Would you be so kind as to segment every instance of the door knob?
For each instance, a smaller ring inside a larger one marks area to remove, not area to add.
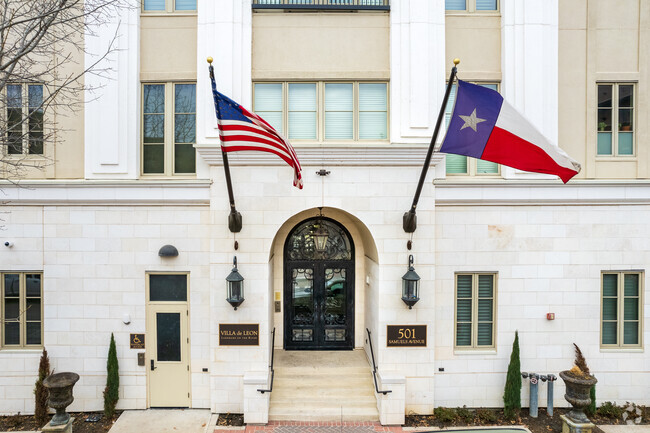
[[[157,367],[154,366],[154,359],[151,359],[150,362],[151,371],[155,370]]]

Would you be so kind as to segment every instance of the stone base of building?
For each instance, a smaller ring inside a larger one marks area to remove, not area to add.
[[[591,423],[579,423],[574,421],[565,415],[560,416],[563,422],[562,433],[591,433],[595,425]]]

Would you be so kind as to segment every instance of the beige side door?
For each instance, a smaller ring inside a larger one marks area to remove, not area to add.
[[[189,318],[189,312],[187,300],[187,279],[187,275],[177,274],[147,274],[147,292],[148,300],[146,318],[146,361],[149,407],[191,407],[190,392],[189,332],[188,328]],[[170,290],[178,292],[184,292],[184,296],[167,296]]]

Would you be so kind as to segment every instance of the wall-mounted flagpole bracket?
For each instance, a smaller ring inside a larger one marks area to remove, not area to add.
[[[457,72],[457,66],[461,61],[457,58],[453,60],[454,66],[452,68],[448,83],[439,113],[430,144],[417,187],[411,207],[403,216],[403,230],[407,233],[414,233],[417,227],[417,222],[416,209],[424,182],[430,163],[444,114],[444,112]]]

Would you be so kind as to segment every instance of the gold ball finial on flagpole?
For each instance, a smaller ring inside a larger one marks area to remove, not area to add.
[[[212,64],[213,60],[214,59],[210,56],[208,57],[207,58],[207,62],[210,64]]]
[[[456,66],[460,63],[460,59],[458,58],[454,58],[453,61],[454,65],[456,65]]]

